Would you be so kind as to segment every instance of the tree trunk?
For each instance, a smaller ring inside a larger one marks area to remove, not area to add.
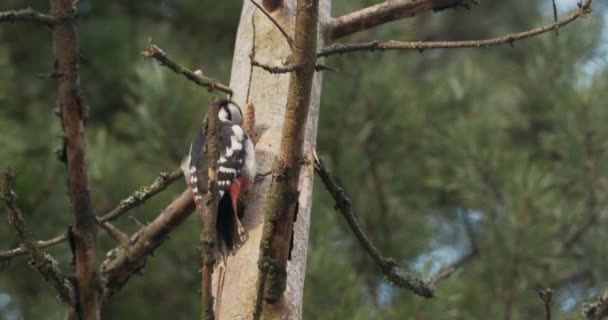
[[[255,58],[262,63],[281,66],[291,55],[289,46],[285,38],[266,16],[249,1],[245,0],[238,30],[233,60],[230,86],[234,91],[233,99],[240,105],[244,106],[246,102],[252,102],[255,106],[259,139],[256,148],[258,173],[269,173],[279,150],[288,94],[289,74],[272,74],[259,68],[252,68],[249,57],[253,45],[255,45]],[[258,271],[259,244],[261,237],[264,217],[263,212],[272,177],[268,176],[257,182],[249,195],[243,224],[248,233],[248,239],[234,256],[228,257],[221,302],[220,319],[250,319],[253,314],[257,295],[256,286]],[[303,290],[311,206],[312,202],[312,182],[315,169],[311,166],[303,166],[300,179],[299,210],[295,221],[293,248],[288,267],[287,288],[283,298],[273,305],[268,307],[273,319],[302,319]],[[321,72],[314,76],[304,148],[304,154],[308,159],[316,141],[321,89]],[[296,0],[285,0],[282,8],[272,10],[277,1],[264,1],[265,8],[289,34],[293,34],[295,21]],[[326,41],[322,27],[328,23],[331,0],[321,0],[319,12],[319,31],[318,46],[322,48]]]

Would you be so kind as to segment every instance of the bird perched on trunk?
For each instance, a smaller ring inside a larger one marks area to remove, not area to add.
[[[229,100],[220,100],[219,105],[218,118],[219,122],[218,143],[219,155],[217,177],[220,199],[217,215],[217,230],[220,252],[224,258],[244,241],[244,230],[240,221],[242,208],[239,207],[239,196],[248,190],[253,183],[256,173],[256,168],[254,144],[247,132],[243,127],[243,114],[240,107],[235,103]],[[204,208],[205,198],[208,186],[208,170],[206,153],[207,145],[207,120],[205,116],[202,126],[197,132],[191,145],[189,154],[183,162],[181,167],[187,183],[192,190],[198,213],[202,216]]]

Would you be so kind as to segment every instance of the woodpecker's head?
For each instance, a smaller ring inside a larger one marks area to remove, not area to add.
[[[230,100],[221,100],[219,103],[219,112],[218,116],[219,120],[223,122],[227,122],[233,124],[241,125],[243,121],[243,115],[240,107],[234,102]]]

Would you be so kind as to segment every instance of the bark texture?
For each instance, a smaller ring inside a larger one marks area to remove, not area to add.
[[[258,172],[263,173],[270,171],[279,151],[289,88],[289,74],[272,74],[260,68],[252,68],[249,57],[253,45],[255,45],[256,58],[266,62],[280,65],[290,60],[291,52],[281,32],[249,1],[245,1],[240,21],[234,53],[230,87],[234,90],[233,100],[242,106],[248,101],[255,104],[257,125],[259,134],[256,152]],[[244,226],[248,233],[248,239],[234,256],[228,256],[222,300],[220,319],[251,319],[255,306],[258,269],[259,245],[262,233],[263,213],[272,178],[268,176],[255,183],[250,193],[243,221]],[[285,294],[276,304],[267,306],[267,318],[282,319],[301,319],[304,277],[312,195],[312,182],[314,171],[313,166],[304,166],[299,178],[299,209],[294,228],[294,245],[290,260],[287,266],[287,277]],[[321,73],[316,73],[313,78],[309,112],[304,137],[304,155],[308,158],[316,139],[321,87]],[[272,12],[272,16],[288,33],[294,34],[296,0],[286,1],[277,9]],[[321,0],[319,12],[320,30],[328,21],[331,0]],[[318,46],[325,45],[325,38],[318,36]]]
[[[75,19],[76,11],[72,0],[51,0],[50,5],[52,14],[56,20],[53,30],[53,45],[55,60],[55,72],[58,82],[58,99],[60,107],[65,146],[66,159],[68,170],[68,190],[73,214],[72,245],[75,260],[76,291],[77,293],[75,309],[69,312],[71,318],[91,320],[99,319],[99,297],[100,287],[97,269],[97,256],[96,221],[91,205],[86,161],[85,156],[84,123],[87,114],[80,94],[79,63],[79,42]]]

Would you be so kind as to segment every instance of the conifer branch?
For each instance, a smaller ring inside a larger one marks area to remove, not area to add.
[[[567,236],[562,247],[562,251],[566,251],[572,248],[585,234],[589,228],[596,224],[599,219],[600,214],[598,204],[597,193],[598,177],[596,161],[597,162],[593,137],[593,129],[590,124],[591,120],[589,114],[589,106],[583,103],[582,109],[583,143],[583,147],[584,153],[583,157],[584,161],[583,164],[585,176],[584,176],[586,196],[585,202],[586,216],[583,223],[577,226],[570,235]]]
[[[507,44],[512,45],[514,42],[556,30],[580,18],[585,16],[591,12],[591,4],[592,0],[586,0],[572,14],[553,23],[549,24],[522,32],[512,33],[501,36],[488,39],[478,40],[454,41],[415,41],[411,42],[395,41],[374,41],[359,43],[350,43],[334,44],[327,47],[318,52],[318,57],[323,57],[354,52],[368,51],[403,50],[416,50],[421,52],[425,50],[434,49],[465,48],[478,48],[489,47]]]
[[[338,186],[328,169],[324,165],[322,161],[315,155],[314,164],[315,170],[321,179],[327,190],[336,202],[336,207],[346,220],[349,226],[365,250],[369,254],[381,271],[391,283],[398,287],[408,289],[420,296],[429,298],[434,296],[434,290],[431,281],[427,281],[419,279],[413,276],[403,267],[397,264],[393,259],[384,257],[380,251],[373,245],[358,223],[353,213],[351,202],[342,188]]]
[[[26,22],[35,23],[47,26],[53,26],[56,20],[53,16],[41,13],[35,11],[30,8],[25,9],[17,10],[12,10],[0,12],[0,23],[7,22],[5,23]]]
[[[16,204],[16,195],[9,185],[15,175],[8,169],[2,173],[0,184],[1,197],[8,210],[8,218],[9,224],[12,224],[16,231],[25,251],[29,254],[31,259],[30,265],[41,273],[46,280],[55,288],[61,301],[70,305],[74,305],[74,290],[70,281],[62,275],[61,271],[58,266],[58,262],[50,255],[41,251],[36,245],[29,230],[28,231],[21,211]]]
[[[216,89],[230,95],[234,94],[233,93],[232,89],[225,85],[217,82],[210,78],[203,76],[202,73],[196,73],[184,68],[168,57],[164,51],[155,45],[150,45],[142,54],[146,59],[153,58],[159,62],[162,65],[167,67],[176,73],[184,76],[184,77],[200,86],[206,87],[211,91]]]

